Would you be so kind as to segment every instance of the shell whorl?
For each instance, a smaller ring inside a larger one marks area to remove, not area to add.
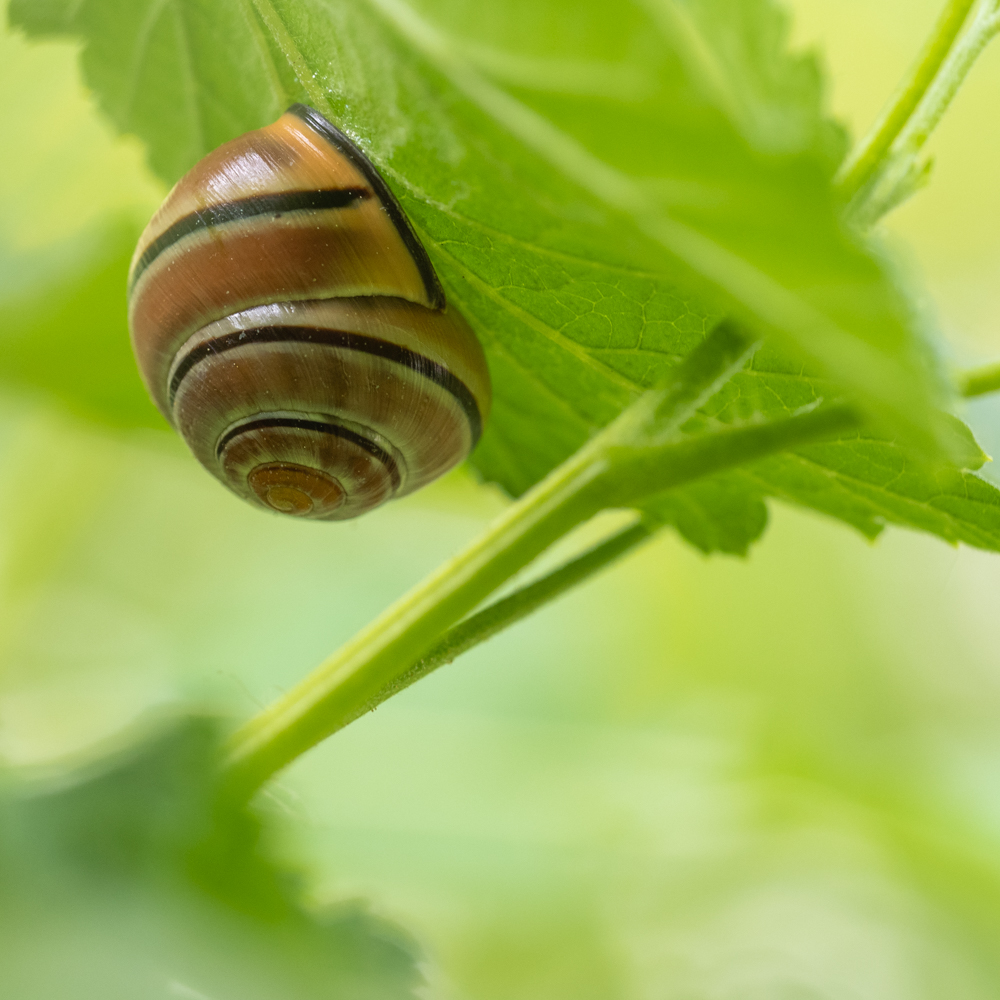
[[[241,497],[275,511],[320,519],[346,519],[420,487],[462,460],[476,444],[491,403],[489,377],[480,343],[460,315],[448,308],[432,266],[394,198],[374,168],[350,142],[313,110],[296,105],[273,125],[241,137],[211,153],[177,183],[139,241],[130,272],[129,321],[137,361],[151,395],[205,467]]]

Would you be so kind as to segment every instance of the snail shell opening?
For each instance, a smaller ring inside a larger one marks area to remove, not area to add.
[[[271,126],[243,136],[211,153],[177,184],[140,239],[130,273],[129,315],[133,344],[143,377],[158,407],[177,428],[203,465],[238,495],[266,509],[302,518],[334,520],[350,518],[419,488],[465,458],[477,442],[490,407],[490,383],[482,347],[462,317],[448,307],[428,257],[379,173],[353,144],[313,110],[297,105]]]

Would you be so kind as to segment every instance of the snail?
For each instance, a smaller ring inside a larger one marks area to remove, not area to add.
[[[151,397],[204,467],[239,496],[276,512],[323,520],[348,519],[427,484],[465,458],[479,440],[492,398],[483,348],[463,317],[450,307],[425,250],[385,182],[363,153],[317,111],[297,103],[274,123],[224,144],[196,164],[174,187],[141,236],[129,272],[129,327],[139,370]]]

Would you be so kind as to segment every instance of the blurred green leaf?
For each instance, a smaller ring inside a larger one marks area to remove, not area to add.
[[[128,263],[140,228],[163,194],[163,185],[142,168],[142,150],[139,142],[117,136],[95,110],[79,81],[78,46],[70,44],[33,44],[3,31],[0,35],[0,89],[5,95],[0,121],[4,134],[17,136],[20,154],[0,160],[0,386],[19,395],[42,392],[50,399],[57,398],[80,415],[114,425],[166,427],[147,399],[129,351],[123,294]]]
[[[411,947],[397,930],[353,905],[322,915],[308,913],[298,901],[298,880],[273,862],[267,854],[266,832],[251,815],[221,795],[214,779],[216,725],[194,717],[171,725],[140,744],[73,771],[24,785],[11,780],[0,805],[0,954],[5,990],[22,1000],[71,997],[75,1000],[134,1000],[138,997],[239,997],[245,1000],[283,1000],[346,997],[375,1000],[413,997],[419,980]]]
[[[58,244],[48,250],[49,260],[75,252],[86,263],[74,273],[61,269],[60,280],[43,295],[11,296],[3,301],[3,320],[0,326],[0,385],[13,389],[39,390],[57,398],[81,416],[118,426],[167,429],[168,425],[153,405],[139,377],[129,343],[124,287],[136,234],[135,226],[125,222],[73,239],[69,249]]]
[[[823,116],[824,81],[813,56],[796,56],[789,51],[787,13],[768,0],[645,0],[641,4],[676,48],[685,67],[702,94],[730,119],[747,141],[758,151],[770,154],[795,154],[810,151],[836,168],[846,152],[846,138],[838,125]]]
[[[120,4],[117,0],[11,0],[11,22],[34,35],[69,34],[84,39],[84,76],[115,125],[146,140],[154,169],[170,182],[218,143],[270,121],[295,99],[316,104],[352,133],[386,173],[427,243],[452,299],[470,316],[486,347],[496,390],[493,417],[473,461],[484,475],[518,495],[556,465],[690,350],[721,314],[734,311],[786,336],[786,344],[741,380],[739,420],[774,417],[850,389],[895,432],[867,435],[864,455],[851,445],[808,452],[812,476],[791,473],[805,458],[679,494],[661,512],[699,548],[742,552],[764,527],[762,497],[777,496],[841,517],[870,534],[888,520],[995,548],[998,495],[973,477],[951,476],[957,490],[971,482],[975,504],[954,503],[946,519],[923,513],[941,478],[898,444],[928,439],[939,376],[915,315],[885,263],[843,230],[829,180],[845,148],[843,135],[822,113],[822,81],[814,59],[788,53],[786,16],[769,0],[649,0],[632,8],[511,0],[489,7],[433,0],[410,6],[398,0],[233,3]],[[893,503],[884,503],[884,469],[906,466]],[[845,480],[860,484],[845,503]]]

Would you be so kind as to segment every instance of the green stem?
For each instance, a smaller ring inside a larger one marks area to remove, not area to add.
[[[1000,362],[995,362],[961,374],[958,380],[960,394],[966,398],[973,398],[1000,391]]]
[[[606,567],[654,536],[655,528],[645,523],[639,523],[616,534],[537,581],[522,588],[462,621],[451,629],[419,660],[387,685],[357,715],[372,710],[390,697],[524,618]],[[748,429],[736,429],[713,436],[717,462],[729,460],[721,457],[724,449],[731,456],[737,454],[749,461],[778,447],[785,448],[859,426],[855,414],[848,409],[831,407],[806,416]],[[706,459],[712,450],[705,447],[702,438],[701,459]],[[791,439],[792,424],[797,441]],[[625,467],[616,471],[627,475]]]
[[[845,200],[850,200],[874,175],[886,154],[920,103],[939,71],[961,30],[976,0],[950,0],[941,14],[920,55],[888,104],[869,132],[840,168],[835,183]]]
[[[775,453],[858,427],[858,416],[847,407],[831,406],[777,421],[726,430],[656,446],[624,446],[622,429],[633,417],[632,409],[504,513],[482,536],[386,612],[301,683],[235,734],[226,766],[235,789],[248,796],[280,768],[357,717],[432,648],[435,639],[558,538],[602,508],[635,504],[681,484]]]
[[[642,445],[677,430],[717,388],[743,366],[756,345],[732,323],[724,322],[675,370],[666,388],[646,393],[610,425],[507,510],[485,533],[372,623],[277,702],[246,724],[234,737],[228,767],[237,786],[252,791],[277,770],[357,716],[376,695],[428,651],[438,637],[553,543],[606,505],[601,491],[589,488],[609,472],[609,454],[633,444],[642,452]]]
[[[844,404],[830,404],[777,420],[738,426],[687,438],[658,447],[609,449],[608,457],[615,474],[613,480],[599,482],[602,506],[608,508],[638,506],[660,495],[692,481],[784,451],[860,429],[862,421],[856,410]]]
[[[392,680],[427,652],[435,639],[554,542],[595,512],[589,500],[580,501],[585,487],[607,467],[602,450],[589,444],[510,507],[469,548],[450,560],[370,624],[293,689],[242,728],[232,742],[228,766],[237,785],[251,791],[293,759],[354,719]]]
[[[372,710],[390,697],[524,618],[606,567],[655,535],[655,529],[641,523],[622,531],[539,580],[522,588],[462,621],[451,629],[415,664],[381,690],[359,714]]]
[[[979,56],[1000,30],[1000,0],[983,0],[968,28],[953,45],[919,104],[856,194],[849,208],[849,214],[855,223],[863,228],[871,226],[914,191],[927,175],[927,170],[917,165],[918,157],[935,129],[942,119]]]

